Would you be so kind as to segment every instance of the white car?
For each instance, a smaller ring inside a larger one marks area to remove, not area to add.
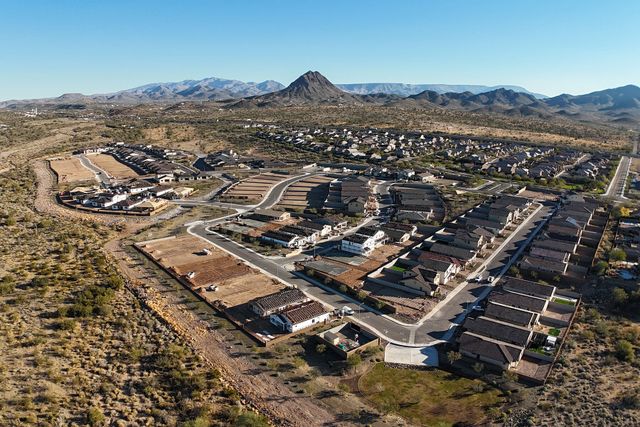
[[[487,283],[491,283],[493,282],[495,278],[492,276],[488,276],[487,279]]]
[[[351,315],[355,314],[355,311],[349,307],[348,306],[344,306],[341,310],[342,314],[345,315]]]

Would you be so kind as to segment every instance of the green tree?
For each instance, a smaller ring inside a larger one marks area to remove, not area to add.
[[[609,260],[614,261],[624,261],[627,259],[627,255],[625,251],[623,249],[619,248],[613,248],[609,253]]]
[[[315,349],[317,353],[323,354],[326,350],[326,345],[321,343],[317,345]]]
[[[362,363],[362,359],[360,355],[357,353],[348,357],[347,362],[348,366],[352,368],[356,367]]]
[[[629,297],[627,293],[624,289],[616,287],[617,288],[614,288],[611,295],[611,299],[614,305],[618,307],[622,306],[628,301]]]
[[[594,266],[595,274],[599,276],[603,276],[606,272],[607,269],[609,265],[606,261],[601,260]]]

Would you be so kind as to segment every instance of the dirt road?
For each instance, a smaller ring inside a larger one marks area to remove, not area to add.
[[[120,270],[133,284],[140,284],[137,293],[145,296],[145,302],[150,307],[188,341],[199,355],[214,367],[221,371],[224,377],[243,397],[252,406],[271,418],[277,426],[309,426],[340,425],[328,411],[317,404],[312,398],[292,392],[286,385],[266,372],[262,372],[248,353],[237,352],[226,337],[219,331],[210,329],[208,324],[194,315],[192,309],[186,306],[183,298],[174,292],[166,292],[166,287],[160,284],[155,277],[148,275],[145,269],[133,266],[134,262],[124,250],[120,241],[116,240],[107,243],[106,248],[113,256],[117,262]]]
[[[196,318],[192,311],[177,294],[168,292],[155,277],[149,275],[144,269],[132,267],[134,263],[121,245],[121,238],[146,224],[128,224],[128,230],[118,238],[107,243],[105,248],[118,264],[119,270],[134,285],[134,290],[137,295],[142,295],[148,307],[169,324],[191,344],[195,351],[199,354],[212,366],[220,370],[224,377],[240,394],[249,404],[272,419],[277,426],[309,426],[340,425],[330,413],[311,398],[303,395],[296,394],[278,379],[265,372],[259,372],[258,367],[249,355],[239,354],[229,344],[229,340],[219,331],[211,330],[207,324],[200,319]],[[113,217],[105,217],[78,212],[61,206],[56,203],[53,196],[54,176],[45,161],[37,160],[33,165],[38,182],[35,206],[38,211],[55,216],[73,217],[85,221],[114,222]]]

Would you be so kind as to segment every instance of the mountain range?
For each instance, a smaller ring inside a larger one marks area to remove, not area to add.
[[[526,93],[541,99],[548,97],[542,94],[531,92],[524,88],[519,86],[507,85],[492,86],[478,85],[460,85],[438,84],[416,84],[394,83],[354,83],[352,84],[336,84],[337,87],[347,92],[362,95],[383,93],[386,94],[393,94],[405,97],[418,94],[427,90],[439,93],[468,92],[475,94],[483,93],[493,91],[499,89],[508,89],[517,92]]]
[[[518,87],[458,86],[438,85],[410,85],[391,83],[369,83],[342,85],[335,85],[318,71],[308,71],[286,87],[275,81],[269,80],[258,83],[215,78],[167,83],[156,83],[108,94],[96,95],[66,94],[56,98],[1,102],[0,108],[21,108],[43,104],[59,108],[84,108],[91,104],[136,104],[152,102],[173,103],[188,101],[207,101],[218,102],[222,108],[236,108],[286,107],[308,105],[372,105],[403,109],[446,109],[524,117],[555,118],[565,118],[580,121],[606,123],[624,126],[640,127],[640,90],[638,86],[630,85],[579,95],[562,94],[554,97],[546,98]],[[460,91],[442,91],[450,87],[471,89]],[[427,87],[418,93],[412,92]]]
[[[284,85],[276,81],[268,80],[259,83],[211,77],[198,80],[186,80],[178,82],[154,83],[106,94],[85,95],[78,93],[67,93],[58,97],[38,99],[0,101],[0,108],[24,106],[34,104],[110,103],[119,104],[133,104],[153,102],[206,101],[217,101],[242,98],[270,93],[283,89]],[[335,85],[344,92],[360,95],[376,95],[380,94],[397,95],[404,97],[417,94],[426,90],[431,90],[439,93],[456,92],[471,92],[475,94],[491,91],[500,88],[510,89],[519,92],[528,93],[543,99],[544,95],[532,93],[519,86],[446,85],[442,84],[369,83],[368,83]]]
[[[283,107],[309,105],[378,105],[388,107],[410,109],[446,109],[486,113],[496,113],[510,116],[548,118],[567,118],[575,120],[637,126],[640,125],[640,87],[630,85],[576,96],[565,94],[550,98],[540,99],[530,93],[518,92],[504,87],[476,94],[470,91],[440,93],[433,90],[426,90],[416,94],[404,97],[396,94],[357,94],[345,92],[332,83],[317,71],[309,71],[297,79],[284,89],[266,94],[248,97],[237,101],[226,101],[225,107],[233,108]]]

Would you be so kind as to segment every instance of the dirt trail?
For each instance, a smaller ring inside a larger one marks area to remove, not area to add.
[[[119,240],[115,240],[108,243],[105,247],[115,258],[122,273],[127,276],[137,292],[153,310],[183,336],[204,359],[223,373],[223,377],[254,407],[268,416],[279,426],[307,426],[340,425],[331,414],[307,396],[296,394],[280,381],[268,373],[260,371],[249,355],[242,353],[235,353],[227,338],[218,331],[210,329],[208,324],[194,315],[178,294],[170,293],[143,269],[131,268],[132,260],[123,249]]]

